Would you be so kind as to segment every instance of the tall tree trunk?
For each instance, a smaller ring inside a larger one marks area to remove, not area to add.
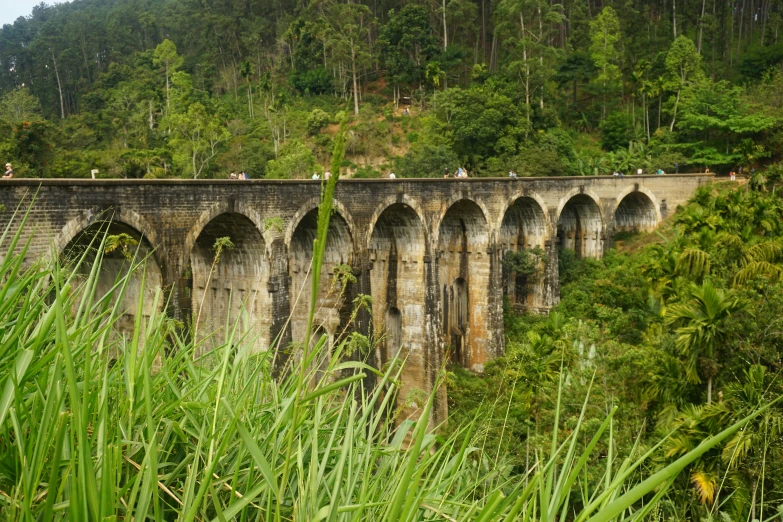
[[[737,58],[737,62],[739,62],[739,58],[741,49],[742,39],[742,33],[744,17],[744,13],[746,5],[746,0],[743,0],[742,7],[739,13],[739,25],[738,29],[737,50],[736,54]]]
[[[677,37],[677,33],[676,12],[676,0],[672,0],[673,20],[673,34],[675,40]]]
[[[676,118],[679,101],[680,99],[681,89],[678,89],[677,95],[673,111],[673,115],[672,120],[670,126],[670,132],[673,132],[673,129],[675,125]]]
[[[702,40],[704,20],[706,4],[706,0],[702,0],[702,4],[701,15],[699,21],[699,30],[697,48],[697,53],[701,56],[702,44]]]
[[[530,110],[530,71],[526,44],[523,44],[523,59],[525,71],[525,95],[526,117],[527,124],[525,132],[525,136],[527,137],[531,123]],[[524,41],[525,27],[523,13],[520,12],[521,33]]]
[[[353,86],[354,108],[354,114],[358,116],[359,110],[358,85],[356,68],[355,51],[353,44],[353,40],[351,40],[351,55],[352,77]]]
[[[482,59],[482,63],[486,63],[486,17],[485,0],[482,0],[481,6],[482,12],[482,33],[480,38],[482,51],[481,54]]]
[[[538,11],[539,25],[539,44],[543,44],[543,23],[541,9],[541,1],[539,0],[537,4]],[[544,108],[544,85],[541,86],[540,101],[540,108],[543,112]],[[543,70],[543,52],[539,54],[539,62],[542,72]]]
[[[448,48],[448,33],[446,13],[446,0],[442,0],[442,16],[443,32],[444,36],[443,37],[443,47],[444,51]]]
[[[50,47],[50,51],[52,59],[55,72],[56,79],[58,87],[59,98],[61,110],[61,119],[64,119],[65,113],[63,93],[61,82],[58,70],[57,64],[53,50]]]

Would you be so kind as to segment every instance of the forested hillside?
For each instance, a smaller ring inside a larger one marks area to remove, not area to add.
[[[779,40],[783,2],[776,0],[562,0],[447,0],[421,3],[264,0],[77,0],[66,4],[36,7],[30,16],[0,29],[0,154],[22,176],[87,176],[92,168],[109,177],[174,176],[198,178],[225,177],[230,170],[247,170],[253,178],[308,177],[327,163],[337,122],[347,117],[350,128],[345,165],[353,176],[378,176],[392,169],[402,176],[438,175],[461,164],[475,175],[498,175],[513,169],[524,175],[585,175],[640,168],[682,170],[753,168],[776,161],[782,150],[783,42]]]

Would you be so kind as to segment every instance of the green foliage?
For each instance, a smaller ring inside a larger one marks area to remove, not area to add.
[[[636,137],[636,133],[631,115],[623,112],[612,112],[600,123],[601,140],[601,144],[604,149],[610,151],[615,151],[627,148],[630,142]]]
[[[126,233],[122,233],[117,235],[107,235],[105,239],[104,250],[105,255],[115,251],[119,250],[123,257],[128,260],[132,259],[133,253],[130,248],[138,245],[138,241],[128,234]]]
[[[316,108],[307,116],[306,125],[308,132],[313,135],[317,134],[325,127],[329,124],[330,118],[327,113],[320,109]]]
[[[544,267],[548,261],[546,254],[541,247],[537,246],[531,249],[525,249],[516,251],[510,250],[505,253],[503,259],[503,265],[509,270],[519,275],[527,276],[534,279],[538,279],[542,274]]]
[[[387,5],[318,1],[306,8],[287,1],[275,7],[273,17],[265,3],[244,5],[218,0],[207,16],[193,4],[176,5],[88,0],[79,3],[35,8],[32,15],[0,29],[0,159],[14,163],[20,176],[85,177],[96,167],[103,177],[223,177],[229,170],[245,170],[254,178],[264,178],[269,160],[280,161],[289,142],[300,142],[322,165],[329,155],[336,129],[325,122],[342,122],[341,113],[351,114],[346,155],[354,165],[393,165],[406,175],[437,175],[459,163],[478,176],[498,176],[513,170],[532,176],[607,174],[615,165],[630,164],[623,152],[631,141],[645,148],[644,163],[634,158],[634,165],[692,170],[708,167],[723,172],[741,165],[758,170],[783,158],[783,78],[778,69],[781,45],[775,37],[781,14],[775,9],[707,9],[655,0],[649,6],[543,2],[535,0],[500,0],[486,9],[466,0],[411,5],[394,1]],[[272,178],[301,172],[273,164]],[[604,149],[615,156],[593,150],[598,129]],[[28,121],[21,147],[14,131]],[[411,113],[399,118],[404,106]]]
[[[290,141],[281,151],[280,157],[267,163],[265,177],[269,179],[309,179],[313,172],[320,172],[316,158],[312,151],[301,142],[297,141]]]
[[[222,254],[225,250],[229,250],[234,248],[235,246],[230,237],[228,236],[216,238],[216,239],[212,247],[214,254],[213,264],[218,265]]]

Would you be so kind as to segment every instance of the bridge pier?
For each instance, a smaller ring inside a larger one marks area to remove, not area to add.
[[[452,362],[480,372],[489,361],[503,353],[503,299],[513,306],[543,313],[559,301],[558,257],[563,249],[572,249],[578,257],[601,257],[619,232],[649,231],[713,177],[709,175],[492,179],[345,180],[338,184],[317,300],[316,325],[336,344],[343,335],[359,293],[373,297],[372,312],[359,311],[351,328],[377,340],[371,362],[381,366],[399,352],[409,361],[402,375],[401,403],[403,415],[417,416],[425,397],[434,390],[447,354]],[[126,233],[151,253],[144,296],[158,287],[171,294],[169,313],[184,322],[195,321],[208,348],[207,332],[223,338],[226,318],[237,321],[254,336],[253,350],[266,350],[278,336],[282,347],[311,341],[303,340],[310,300],[310,264],[321,184],[315,181],[149,180],[35,180],[14,178],[0,181],[0,223],[9,223],[15,208],[25,209],[35,200],[18,248],[31,238],[27,261],[61,255],[78,235],[104,220],[112,222],[110,234]],[[511,256],[524,262],[524,252],[543,252],[547,261],[530,269],[509,262]],[[446,419],[446,396],[442,387],[437,390],[432,420],[435,424]],[[133,281],[124,307],[129,321],[134,312],[129,297],[141,295],[141,284]],[[225,249],[215,265],[215,241],[229,236],[235,248]],[[106,268],[120,271],[123,261],[107,255]]]

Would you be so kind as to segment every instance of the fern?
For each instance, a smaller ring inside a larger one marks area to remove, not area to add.
[[[756,261],[747,264],[735,274],[733,281],[733,287],[745,284],[751,280],[760,277],[767,277],[772,283],[780,280],[783,269],[779,266],[766,261]]]
[[[710,257],[708,253],[700,249],[694,248],[686,248],[677,260],[676,269],[677,273],[691,277],[695,279],[700,279],[710,274],[711,266]]]
[[[717,482],[712,475],[701,471],[694,471],[691,475],[691,480],[702,504],[712,505],[716,490]]]

